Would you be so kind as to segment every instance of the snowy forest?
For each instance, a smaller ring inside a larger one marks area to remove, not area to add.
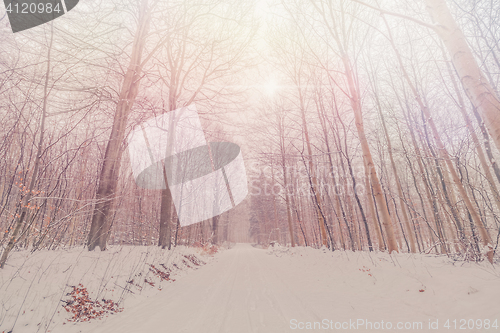
[[[414,255],[418,258],[484,266],[479,270],[494,270],[490,290],[499,296],[498,273],[500,230],[500,121],[500,6],[496,1],[464,0],[247,0],[85,0],[56,20],[13,34],[6,5],[0,9],[0,280],[0,300],[26,297],[11,293],[11,284],[21,262],[42,255],[55,261],[61,253],[96,256],[114,253],[125,263],[128,258],[116,248],[153,249],[154,256],[193,268],[203,265],[198,250],[210,255],[225,255],[235,243],[251,243],[254,248],[270,250],[273,258],[289,255],[314,256],[312,251],[331,256],[358,255],[364,258]],[[182,227],[169,189],[140,188],[134,179],[127,137],[145,121],[194,104],[197,110],[207,142],[235,142],[241,149],[247,176],[248,196],[234,208],[203,221]],[[0,332],[17,332],[18,307],[9,313],[8,301],[0,301]],[[253,332],[285,332],[308,324],[288,317],[285,328],[247,330]],[[147,267],[161,281],[170,281],[171,268]],[[26,332],[50,331],[52,317],[44,312],[45,323]],[[500,313],[500,308],[485,295],[484,303],[490,313]],[[141,290],[155,282],[141,277]],[[115,304],[106,303],[106,311],[119,312]],[[359,271],[372,275],[365,261]],[[74,285],[72,291],[84,294],[86,290]],[[134,286],[131,272],[125,285]],[[469,294],[478,288],[467,285]]]

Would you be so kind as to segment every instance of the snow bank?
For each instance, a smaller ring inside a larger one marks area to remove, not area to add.
[[[480,263],[456,261],[445,256],[399,253],[390,254],[377,252],[330,251],[326,248],[316,249],[300,247],[292,248],[276,246],[265,251],[268,255],[278,257],[280,263],[288,262],[301,268],[293,278],[297,285],[306,286],[316,296],[313,301],[322,305],[318,308],[331,310],[315,314],[315,318],[300,318],[304,324],[325,318],[334,320],[326,331],[332,331],[332,325],[355,321],[377,323],[382,321],[394,323],[422,323],[422,328],[405,329],[411,332],[436,332],[466,330],[470,332],[497,331],[500,327],[500,268],[498,264],[492,265],[486,261]],[[382,329],[360,326],[356,331],[369,332],[399,330],[395,327]],[[333,327],[333,331],[348,331],[354,329],[349,325],[340,329]],[[488,321],[491,325],[496,322],[496,328],[483,329]],[[314,285],[311,285],[311,276],[316,277]],[[437,323],[437,329],[429,327]],[[297,327],[292,331],[301,330]]]
[[[67,295],[80,284],[87,289],[92,300],[112,300],[125,309],[138,298],[145,297],[158,293],[166,284],[171,283],[191,269],[196,269],[211,259],[211,255],[201,255],[202,249],[180,246],[168,251],[156,247],[134,246],[112,246],[106,251],[89,252],[84,248],[50,251],[44,250],[33,253],[27,251],[13,252],[4,269],[0,271],[0,331],[19,333],[49,332],[54,325],[71,324],[68,320],[73,315],[64,309],[65,301],[72,299]]]

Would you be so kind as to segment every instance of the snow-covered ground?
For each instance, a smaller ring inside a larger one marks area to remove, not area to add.
[[[131,315],[127,308],[136,301],[157,294],[166,286],[191,271],[199,268],[214,258],[203,249],[199,248],[176,247],[169,251],[152,246],[111,246],[106,252],[96,251],[90,252],[84,248],[74,248],[69,250],[39,251],[32,253],[28,251],[12,252],[4,269],[0,269],[0,333],[66,332],[93,332],[88,323],[78,323],[68,322],[74,314],[65,310],[66,301],[73,299],[68,294],[72,292],[74,285],[80,292],[84,288],[88,291],[90,300],[104,304],[103,299],[118,302],[120,308],[126,309],[126,316]],[[93,321],[99,322],[99,318]]]
[[[305,331],[330,332],[383,332],[392,331],[415,332],[500,332],[500,267],[484,263],[455,262],[444,256],[351,252],[329,251],[322,249],[277,247],[268,249],[259,249],[247,244],[238,244],[230,249],[222,251],[213,257],[200,254],[199,250],[180,247],[172,251],[164,251],[154,248],[117,247],[103,253],[80,250],[38,252],[29,256],[22,252],[14,253],[6,269],[0,272],[0,331],[8,332],[16,321],[13,333],[54,332],[74,333],[78,332],[115,333],[138,332],[142,333],[169,332],[205,333],[214,332],[243,333],[247,332],[270,333]],[[66,321],[72,315],[63,309],[67,295],[78,282],[86,287],[92,299],[111,299],[118,302],[123,311],[98,320],[76,323]],[[163,281],[150,270],[149,263],[158,267],[162,262],[165,270],[171,268],[173,281]],[[208,264],[198,266],[185,259],[191,254]],[[126,281],[138,281],[139,286]],[[154,282],[154,287],[144,281]]]

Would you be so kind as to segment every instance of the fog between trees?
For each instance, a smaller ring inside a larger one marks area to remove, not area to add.
[[[500,10],[493,2],[428,0],[415,2],[334,0],[330,1],[176,1],[87,1],[53,22],[13,35],[5,17],[0,22],[0,119],[2,140],[0,144],[0,242],[3,265],[14,248],[47,249],[76,246],[104,249],[110,244],[174,246],[178,244],[221,243],[225,241],[277,242],[294,246],[326,246],[332,250],[420,252],[446,254],[460,259],[492,261],[499,241],[500,171],[496,161],[500,144],[500,103],[498,97],[500,58],[498,21]],[[241,145],[249,182],[249,197],[238,207],[217,217],[188,227],[179,227],[169,191],[137,188],[131,173],[125,138],[132,129],[147,119],[194,103],[200,113],[207,141],[231,141]]]

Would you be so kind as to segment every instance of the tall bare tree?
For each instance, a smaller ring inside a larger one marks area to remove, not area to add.
[[[111,217],[110,212],[114,203],[118,181],[123,150],[124,150],[123,141],[125,137],[127,121],[132,107],[138,94],[144,64],[142,57],[148,33],[151,16],[151,7],[149,7],[148,0],[142,0],[139,5],[138,25],[135,34],[129,64],[123,80],[114,116],[112,130],[106,148],[104,159],[100,173],[99,179],[99,183],[96,195],[96,203],[92,218],[92,222],[88,238],[87,244],[90,251],[94,250],[98,245],[101,250],[105,250],[107,241],[111,228]]]

